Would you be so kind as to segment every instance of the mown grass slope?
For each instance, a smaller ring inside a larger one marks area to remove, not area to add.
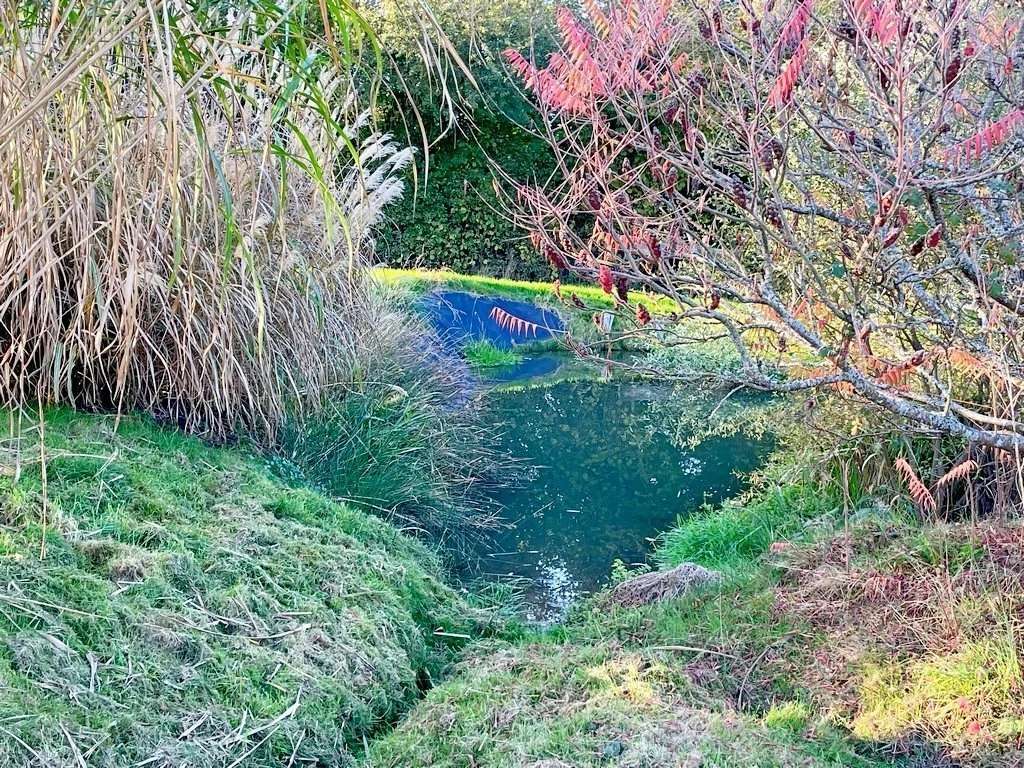
[[[375,768],[428,765],[437,768],[711,768],[866,767],[885,764],[870,745],[856,745],[825,721],[813,717],[797,694],[778,688],[773,703],[759,691],[756,704],[742,694],[763,684],[762,675],[747,676],[752,660],[771,650],[773,642],[800,628],[772,617],[771,602],[758,587],[744,588],[731,584],[659,606],[637,609],[616,609],[596,602],[561,629],[515,644],[493,642],[468,658],[393,731],[372,744],[366,764]]]
[[[264,461],[236,450],[212,447],[140,419],[89,416],[60,411],[48,413],[44,424],[14,422],[5,435],[0,480],[0,765],[73,765],[276,766],[289,764],[350,765],[366,739],[393,720],[417,698],[465,635],[475,634],[466,605],[440,579],[437,564],[428,550],[383,522],[333,502],[314,491],[278,480]]]
[[[876,743],[851,739],[843,725],[808,705],[809,693],[795,673],[812,660],[818,637],[804,617],[775,610],[776,575],[756,563],[781,531],[796,532],[804,520],[827,511],[830,499],[814,498],[796,488],[780,495],[766,494],[748,509],[737,502],[722,514],[709,511],[682,524],[659,551],[662,564],[671,567],[683,561],[700,561],[725,570],[724,581],[674,600],[633,608],[618,607],[600,594],[579,608],[564,625],[529,636],[521,643],[494,642],[460,664],[453,675],[418,704],[407,719],[371,747],[368,763],[373,768],[425,765],[447,768],[687,768],[806,767],[855,768],[888,764]]]

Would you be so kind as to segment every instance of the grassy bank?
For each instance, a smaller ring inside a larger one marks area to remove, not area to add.
[[[1019,617],[1024,611],[1024,528],[1016,524],[925,523],[903,510],[865,500],[846,509],[840,496],[802,479],[764,486],[753,496],[687,519],[666,535],[657,555],[662,568],[693,561],[722,571],[723,582],[675,600],[639,608],[617,608],[600,595],[581,607],[563,627],[531,635],[522,643],[492,643],[467,658],[449,681],[430,693],[405,722],[371,748],[369,765],[380,768],[414,764],[451,767],[521,768],[607,765],[655,768],[723,766],[1019,765],[1024,709],[1020,703]]]
[[[545,304],[559,304],[551,283],[524,281],[458,273],[448,270],[402,269],[379,267],[372,271],[375,279],[385,286],[407,290],[416,293],[422,293],[439,288],[464,291],[481,295],[499,296]],[[612,308],[615,302],[597,286],[566,286],[567,291],[575,292],[583,301],[596,307]]]
[[[4,439],[0,502],[0,755],[5,765],[137,765],[157,756],[166,765],[363,765],[369,768],[606,768],[958,766],[1019,765],[1024,734],[1018,617],[1024,614],[1024,527],[1016,523],[924,522],[907,507],[845,497],[799,473],[774,475],[751,495],[686,518],[664,536],[656,558],[663,569],[691,561],[721,571],[722,581],[675,599],[640,607],[621,607],[598,594],[556,629],[507,632],[445,584],[431,552],[385,523],[281,478],[272,463],[239,449],[211,447],[149,422],[53,411],[42,426],[25,421]]]
[[[480,630],[463,600],[443,582],[429,550],[381,521],[278,479],[265,461],[239,450],[212,447],[142,419],[101,417],[54,410],[42,424],[25,422],[5,434],[0,472],[0,747],[0,763],[7,765],[183,765],[348,765],[368,738],[392,722],[419,697],[461,644]]]
[[[543,305],[557,307],[563,305],[555,294],[553,284],[548,282],[535,282],[462,274],[446,270],[400,269],[378,267],[372,271],[376,279],[385,286],[421,293],[440,288],[528,301]],[[573,293],[590,309],[615,309],[615,300],[598,286],[582,284],[564,284],[561,289],[563,296],[570,297]],[[677,309],[675,303],[663,297],[634,291],[631,299],[642,301],[653,312],[668,314]]]

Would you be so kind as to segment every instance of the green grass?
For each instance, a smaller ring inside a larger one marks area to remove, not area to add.
[[[970,642],[952,653],[936,654],[905,664],[886,662],[871,665],[865,673],[860,692],[860,709],[852,724],[853,732],[860,737],[874,740],[897,739],[909,732],[916,732],[940,742],[981,745],[992,739],[1019,741],[1024,735],[1024,722],[1019,701],[1022,678],[1017,637],[1012,625],[1007,625],[992,637]]]
[[[637,608],[614,607],[600,595],[578,607],[562,626],[529,634],[518,643],[494,642],[481,646],[396,729],[372,745],[367,766],[381,768],[423,764],[445,768],[522,768],[569,765],[581,768],[615,765],[673,768],[691,765],[737,768],[748,766],[808,766],[859,767],[891,764],[870,744],[851,738],[829,713],[805,703],[810,696],[798,672],[811,665],[823,639],[806,621],[776,609],[777,573],[761,558],[778,535],[802,536],[806,520],[836,509],[805,486],[774,495],[765,492],[749,501],[755,511],[740,514],[741,504],[719,521],[711,510],[685,521],[659,553],[663,565],[697,559],[727,570],[723,581],[674,600]]]
[[[521,362],[523,358],[522,354],[513,349],[501,349],[485,339],[468,343],[463,347],[462,354],[472,368],[481,369],[503,366],[515,365]]]
[[[341,398],[327,402],[315,419],[287,423],[281,435],[282,450],[302,471],[303,475],[336,498],[379,515],[408,530],[427,534],[450,545],[496,526],[496,512],[481,492],[492,483],[503,483],[498,456],[490,444],[491,432],[475,402],[453,410],[449,395],[428,382],[408,380],[399,385],[394,377],[384,377],[351,385]]]
[[[666,768],[696,765],[721,768],[762,767],[870,766],[878,764],[840,745],[824,724],[815,740],[800,740],[791,733],[761,726],[757,719],[739,712],[695,685],[679,661],[655,653],[624,649],[611,642],[593,646],[535,644],[494,648],[486,655],[463,662],[453,680],[432,691],[400,727],[370,746],[367,764],[373,768],[399,768],[430,765],[434,768],[519,768],[569,765],[580,768],[615,765]]]
[[[491,295],[529,301],[547,305],[561,306],[551,283],[525,281],[461,274],[445,270],[402,269],[379,267],[372,271],[376,279],[384,285],[421,293],[440,287],[484,295]],[[589,307],[600,309],[612,309],[615,305],[614,299],[598,286],[581,284],[562,284],[562,295],[567,297],[574,293]],[[678,309],[675,303],[666,298],[633,291],[633,297],[644,302],[652,312],[667,314]]]
[[[833,494],[810,483],[798,482],[787,485],[771,485],[750,497],[727,502],[720,507],[707,507],[682,520],[664,536],[658,552],[658,560],[668,568],[683,562],[694,562],[716,569],[742,568],[750,566],[776,542],[784,542],[803,533],[807,522],[816,518],[832,518],[841,505]]]
[[[78,765],[86,752],[91,765],[130,766],[158,755],[173,765],[226,765],[243,756],[245,766],[280,766],[294,754],[301,764],[348,765],[364,741],[401,715],[448,662],[464,636],[478,634],[477,615],[443,580],[431,552],[382,521],[276,478],[266,462],[238,450],[211,447],[143,419],[103,417],[48,411],[43,451],[38,424],[23,422],[20,433],[3,436],[0,487],[0,765],[34,765],[32,754],[46,755],[49,765]],[[45,485],[38,458],[45,454]]]
[[[428,765],[438,768],[532,768],[539,765],[569,765],[580,768],[614,765],[672,768],[693,765],[739,768],[749,766],[866,767],[880,764],[821,717],[808,713],[806,723],[813,735],[776,715],[763,722],[748,699],[740,709],[734,704],[737,692],[760,684],[760,674],[748,674],[770,644],[785,639],[792,628],[771,620],[770,592],[731,585],[660,606],[625,611],[596,605],[554,632],[542,633],[517,644],[493,643],[479,647],[393,731],[371,745],[367,763],[371,768]]]
[[[767,728],[780,729],[795,734],[799,734],[805,731],[811,716],[811,711],[807,704],[797,701],[786,701],[770,707],[761,720]]]

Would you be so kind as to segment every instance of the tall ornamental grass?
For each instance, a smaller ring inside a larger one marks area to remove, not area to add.
[[[0,5],[0,406],[13,407],[60,402],[84,409],[149,410],[190,430],[220,435],[239,429],[269,436],[276,431],[289,399],[319,400],[328,385],[347,377],[361,328],[370,321],[358,279],[360,250],[382,206],[402,193],[396,175],[411,155],[371,129],[355,95],[365,82],[354,62],[374,60],[373,41],[352,11],[338,4],[264,0],[229,4],[184,0],[55,0]]]

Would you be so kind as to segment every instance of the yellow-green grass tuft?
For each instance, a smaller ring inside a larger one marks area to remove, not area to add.
[[[522,354],[513,349],[502,349],[485,340],[467,343],[462,350],[463,356],[470,366],[477,369],[484,369],[518,364],[523,358]]]

